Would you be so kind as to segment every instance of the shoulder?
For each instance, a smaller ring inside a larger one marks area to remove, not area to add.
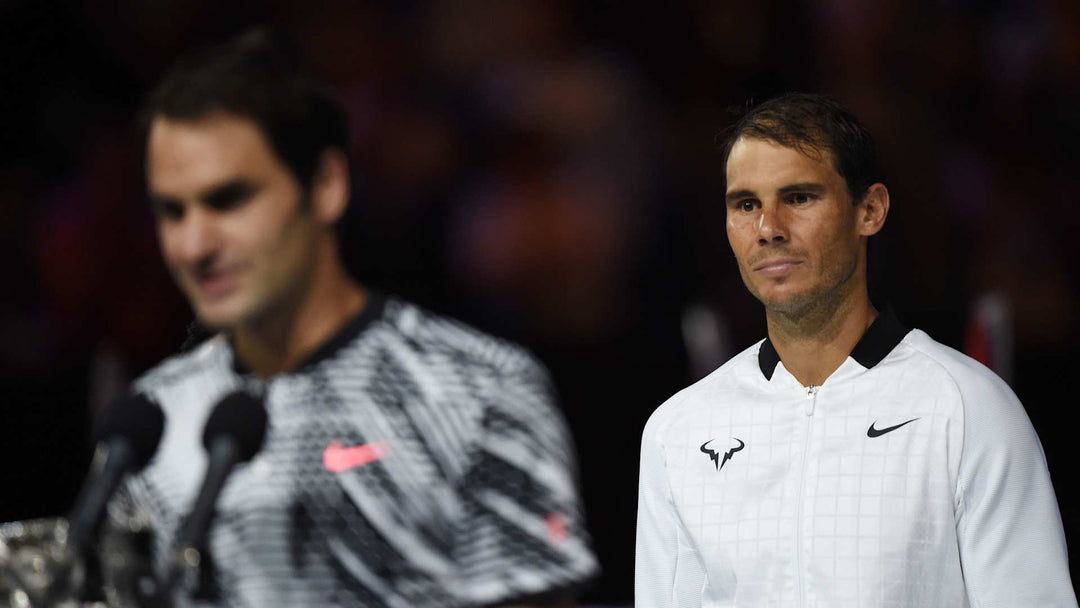
[[[231,363],[228,345],[224,335],[219,334],[201,343],[193,349],[169,357],[137,378],[132,385],[139,391],[154,392],[166,390],[195,382],[208,375],[221,375],[229,370]]]
[[[528,351],[512,342],[490,335],[461,322],[400,299],[388,297],[379,318],[356,343],[352,355],[345,358],[341,364],[369,367],[372,375],[391,380],[399,390],[414,397],[414,405],[438,412],[439,416],[463,417],[478,424],[495,419],[512,418],[531,421],[556,414],[555,393],[547,371]]]
[[[940,390],[951,392],[957,396],[963,419],[964,453],[970,452],[976,445],[1000,446],[1011,441],[1017,434],[1034,439],[1035,433],[1024,407],[1008,384],[987,367],[958,351],[935,341],[921,330],[912,330],[901,343],[937,372],[916,375],[921,383],[940,381]]]
[[[984,402],[989,399],[996,401],[1016,401],[1015,396],[1008,384],[983,364],[960,352],[934,340],[924,332],[916,329],[909,332],[901,344],[910,350],[923,365],[938,372],[944,381],[950,382],[961,395],[966,405],[970,402]]]
[[[495,376],[544,374],[543,369],[532,355],[522,347],[507,340],[493,336],[458,320],[431,311],[412,303],[392,297],[386,301],[378,333],[379,339],[385,347],[400,351],[404,349],[418,361],[478,374]]]
[[[758,363],[758,352],[763,341],[759,341],[730,359],[708,375],[673,395],[657,408],[648,419],[643,436],[645,440],[662,441],[664,435],[671,427],[692,423],[705,408],[738,407],[743,402],[739,395],[749,395],[766,383]]]
[[[544,453],[556,454],[565,449],[569,434],[547,370],[523,347],[481,331],[457,320],[431,312],[411,303],[389,299],[383,317],[379,348],[401,370],[410,376],[417,387],[427,398],[422,401],[437,411],[437,415],[452,417],[492,445],[502,442],[549,446]],[[541,451],[532,456],[539,462]]]

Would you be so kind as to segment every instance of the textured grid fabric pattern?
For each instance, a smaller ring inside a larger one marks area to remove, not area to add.
[[[250,463],[235,469],[220,498],[209,551],[221,597],[215,604],[252,607],[295,606],[447,607],[485,605],[576,586],[598,568],[589,548],[576,490],[575,463],[564,423],[554,405],[547,377],[534,361],[517,348],[396,299],[374,302],[378,315],[347,327],[332,353],[263,384],[237,372],[227,340],[221,335],[153,370],[136,385],[162,405],[167,417],[166,432],[154,461],[125,487],[127,497],[153,525],[159,568],[181,518],[193,502],[206,463],[200,437],[205,420],[219,397],[248,382],[264,391],[270,423],[264,448]]]
[[[1075,607],[1061,522],[1041,447],[1020,403],[1005,384],[985,368],[915,329],[869,370],[850,356],[820,388],[805,388],[779,363],[769,380],[759,367],[758,346],[743,352],[703,380],[675,395],[652,415],[642,436],[635,602],[639,608],[680,607],[905,607]]]

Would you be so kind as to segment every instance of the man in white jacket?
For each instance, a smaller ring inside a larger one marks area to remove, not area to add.
[[[636,601],[638,608],[707,606],[950,607],[1076,607],[1061,520],[1040,443],[1019,401],[1005,383],[985,367],[874,308],[867,294],[867,239],[882,229],[891,205],[887,188],[875,179],[874,145],[868,131],[836,101],[815,95],[789,94],[756,106],[731,128],[725,147],[727,234],[744,282],[766,309],[768,337],[667,401],[651,417],[643,433],[637,534]]]

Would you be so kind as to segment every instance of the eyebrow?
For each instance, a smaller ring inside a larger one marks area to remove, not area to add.
[[[211,205],[224,203],[249,193],[255,189],[255,185],[245,178],[234,178],[223,183],[212,186],[199,193],[198,200]],[[147,195],[152,206],[156,209],[172,204],[179,204],[180,200],[178,198],[149,191]]]
[[[178,199],[168,196],[162,195],[149,191],[147,194],[151,206],[155,213],[162,211],[167,206],[174,205],[179,203]]]
[[[802,183],[791,184],[780,188],[777,192],[780,195],[806,192],[814,194],[820,194],[826,192],[826,187],[822,184],[811,182],[800,182]],[[730,192],[725,195],[725,199],[730,202],[747,198],[756,198],[757,194],[753,191],[744,189]]]
[[[797,183],[782,187],[778,190],[778,194],[789,194],[798,192],[800,193],[807,192],[815,194],[820,194],[826,192],[826,187],[822,184],[811,182],[805,182],[803,183]]]
[[[225,182],[211,187],[201,192],[199,196],[200,200],[212,206],[219,204],[227,203],[250,193],[255,190],[255,186],[249,180],[242,178],[235,178]]]

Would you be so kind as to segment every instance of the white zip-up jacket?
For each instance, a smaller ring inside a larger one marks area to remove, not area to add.
[[[1061,520],[1041,446],[1021,404],[1006,384],[985,367],[917,330],[907,331],[888,313],[880,315],[844,363],[820,387],[804,387],[786,370],[768,339],[741,353],[713,373],[667,400],[649,419],[642,438],[635,587],[637,607],[1020,608],[1076,607]]]

